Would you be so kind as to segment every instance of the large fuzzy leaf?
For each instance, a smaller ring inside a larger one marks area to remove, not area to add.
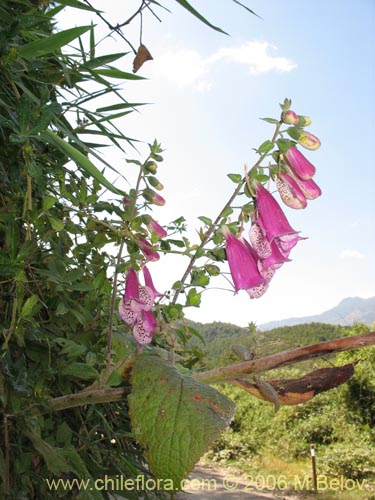
[[[180,489],[180,484],[214,440],[229,424],[234,414],[235,406],[230,400],[213,388],[179,372],[174,365],[156,356],[145,356],[138,359],[132,371],[132,390],[129,400],[131,418],[134,435],[138,442],[145,447],[145,454],[151,469],[155,476],[164,481],[164,489]]]

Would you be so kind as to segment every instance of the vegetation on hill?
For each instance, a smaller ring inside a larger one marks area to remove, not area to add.
[[[322,393],[304,405],[284,406],[276,413],[272,404],[257,399],[236,387],[229,385],[221,386],[221,390],[236,403],[237,411],[231,426],[215,443],[208,457],[215,461],[241,463],[250,474],[267,463],[279,463],[299,463],[298,472],[302,477],[310,475],[310,444],[314,444],[317,451],[318,473],[327,478],[347,478],[360,481],[363,489],[356,493],[363,498],[371,498],[375,488],[375,457],[373,452],[375,444],[375,349],[369,348],[358,351],[345,352],[332,357],[301,363],[292,367],[283,368],[267,374],[268,378],[298,378],[307,372],[318,368],[356,363],[354,375],[347,383],[333,390]],[[236,358],[231,349],[232,344],[253,345],[256,358],[282,350],[324,341],[343,336],[355,335],[368,330],[365,325],[357,325],[351,329],[316,323],[277,328],[263,333],[256,333],[254,324],[247,329],[217,322],[204,325],[198,324],[194,325],[207,343],[203,349],[207,354],[204,361],[213,366],[219,362],[233,363]],[[293,488],[293,476],[290,483]],[[296,469],[292,467],[293,475]]]

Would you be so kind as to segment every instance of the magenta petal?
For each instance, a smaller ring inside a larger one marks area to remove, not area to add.
[[[124,300],[124,302],[127,302],[132,299],[138,299],[139,297],[139,284],[138,277],[136,271],[132,268],[130,268],[127,275],[126,280]]]
[[[130,302],[124,302],[122,299],[119,303],[119,314],[121,319],[132,327],[134,324],[137,320],[139,316],[139,313],[134,312],[130,307]]]
[[[161,226],[153,219],[151,217],[151,219],[147,227],[150,232],[150,233],[155,232],[158,237],[159,238],[163,238],[167,236],[167,233],[165,229]]]
[[[250,242],[257,254],[260,259],[263,259],[267,257],[272,253],[271,249],[270,244],[266,238],[263,230],[259,222],[255,221],[252,225],[250,229],[249,236]]]
[[[257,267],[257,257],[255,252],[251,247],[249,243],[241,237],[237,238],[227,229],[225,234],[226,238],[226,253],[229,266],[235,289],[237,291],[241,289],[247,289],[262,283],[263,279]]]
[[[152,292],[153,296],[153,300],[155,300],[156,297],[162,297],[163,295],[156,290],[154,286],[150,272],[146,266],[144,266],[143,269],[143,273],[146,287],[148,287]]]
[[[306,180],[295,179],[307,199],[311,200],[315,199],[320,196],[322,192],[319,186],[312,179]]]
[[[272,241],[276,237],[284,235],[294,235],[298,233],[292,228],[279,205],[270,193],[259,183],[256,184],[257,202],[257,206],[258,214],[267,237],[268,241]]]
[[[281,252],[276,240],[272,240],[271,246],[272,252],[270,256],[263,260],[262,261],[262,266],[265,270],[266,269],[270,268],[274,270],[278,269],[281,265],[282,264],[289,261],[288,257],[283,253]]]
[[[263,283],[257,286],[247,289],[246,291],[252,300],[254,298],[259,298],[264,295],[268,288],[269,282],[263,282]]]
[[[290,147],[285,156],[286,160],[289,166],[293,172],[296,176],[303,180],[307,180],[312,178],[316,171],[315,166],[311,164],[299,150],[295,147]]]
[[[141,250],[145,256],[149,261],[156,261],[160,259],[160,255],[154,250],[152,246],[146,239],[140,237],[139,241],[139,245]]]
[[[303,192],[300,188],[296,181],[289,175],[283,172],[280,172],[280,176],[276,180],[276,184],[281,198],[284,203],[289,207],[295,209],[301,209],[306,208],[307,204],[306,198]]]

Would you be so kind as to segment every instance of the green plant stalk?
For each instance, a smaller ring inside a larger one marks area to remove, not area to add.
[[[195,253],[191,258],[189,263],[180,281],[182,285],[176,290],[172,300],[172,304],[176,303],[180,293],[183,291],[184,284],[190,273],[200,253],[200,252],[209,241],[211,237],[222,217],[222,215],[231,205],[240,192],[246,182],[246,175],[239,184],[216,218],[208,228],[200,244]],[[255,164],[251,168],[249,172],[250,173],[254,170],[259,167],[262,162],[270,152],[261,155]],[[274,144],[279,133],[282,123],[280,120],[276,125],[276,127],[271,142]]]
[[[109,319],[107,339],[106,365],[106,369],[104,379],[104,385],[108,379],[111,372],[111,361],[112,347],[113,327],[113,323],[115,304],[117,294],[117,290],[119,269],[121,263],[122,255],[125,243],[125,237],[122,236],[119,251],[117,256],[113,282],[113,287],[110,305]],[[143,164],[140,168],[135,188],[135,193],[131,208],[130,219],[134,218],[136,206],[136,202],[143,174]],[[151,156],[148,156],[144,164],[146,164],[149,160]]]

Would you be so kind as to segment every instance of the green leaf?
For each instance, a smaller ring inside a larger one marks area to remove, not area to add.
[[[55,231],[62,231],[64,228],[64,222],[58,219],[49,216],[48,219],[52,227]]]
[[[72,7],[97,13],[99,13],[103,12],[96,9],[77,0],[59,0],[59,3],[63,5]]]
[[[57,134],[50,130],[47,130],[44,135],[46,141],[54,145],[63,152],[70,158],[75,161],[77,165],[81,167],[101,184],[112,192],[123,196],[126,194],[114,187],[104,176],[97,168],[84,154],[77,150],[74,146],[60,138]]]
[[[270,140],[266,140],[266,141],[262,143],[259,147],[257,151],[260,155],[261,154],[267,153],[273,149],[274,145]]]
[[[38,295],[32,295],[27,299],[22,308],[21,313],[21,318],[24,319],[31,318],[37,310],[35,308],[39,300],[39,299]]]
[[[45,212],[49,210],[58,200],[55,197],[48,195],[43,198],[43,212]]]
[[[261,120],[266,121],[268,123],[275,124],[279,123],[279,120],[272,118],[261,118]]]
[[[194,288],[190,289],[187,297],[187,301],[186,305],[189,306],[199,307],[201,300],[201,293],[197,292],[198,291]]]
[[[146,356],[137,360],[133,367],[131,383],[132,391],[128,399],[133,432],[139,443],[146,448],[146,456],[151,469],[157,478],[163,479],[164,488],[180,490],[181,482],[188,474],[202,455],[207,451],[214,440],[229,424],[234,414],[235,408],[231,401],[213,388],[179,372],[174,365],[155,356]]]
[[[240,174],[236,174],[230,173],[231,174],[227,174],[228,178],[233,181],[233,182],[238,184],[239,183],[242,181],[242,176]]]
[[[81,26],[62,31],[45,38],[33,41],[22,46],[17,50],[20,56],[26,59],[33,59],[52,52],[59,49],[63,46],[69,43],[91,29],[91,26]]]
[[[65,367],[61,372],[62,375],[75,377],[81,379],[85,380],[89,380],[97,378],[99,374],[92,366],[83,363],[75,362],[77,363],[72,363]]]
[[[176,0],[179,4],[187,10],[202,22],[207,25],[211,28],[215,30],[224,34],[228,35],[228,33],[227,33],[220,28],[212,24],[205,18],[196,10],[192,6],[187,0]]]
[[[32,443],[37,452],[43,457],[49,470],[55,474],[60,475],[64,472],[69,472],[72,470],[70,465],[67,462],[64,455],[64,449],[55,447],[51,445],[42,439],[35,431],[30,431],[25,433]]]
[[[205,225],[210,226],[212,224],[212,220],[209,218],[205,216],[200,216],[197,218],[205,224]]]
[[[108,77],[117,79],[138,80],[143,80],[146,78],[136,75],[113,68],[109,68],[111,69],[98,69],[94,71],[93,72],[93,73]]]

